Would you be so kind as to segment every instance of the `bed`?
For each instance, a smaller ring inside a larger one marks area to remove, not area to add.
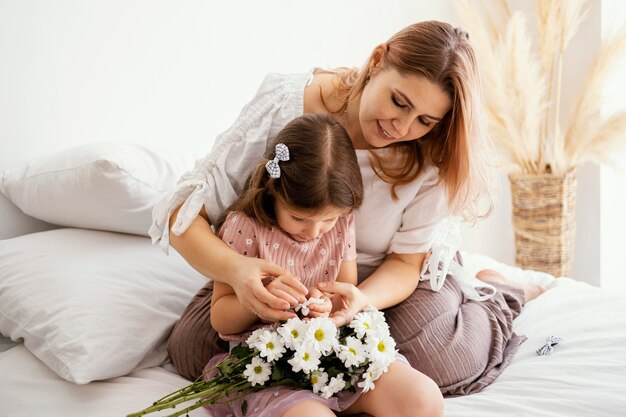
[[[160,397],[187,384],[169,365],[166,350],[167,337],[177,317],[204,280],[173,251],[167,257],[145,237],[152,205],[163,191],[172,186],[180,174],[191,165],[190,157],[159,152],[144,147],[115,143],[102,143],[69,149],[33,160],[23,166],[0,173],[0,182],[3,237],[17,223],[35,225],[0,242],[0,417],[122,416],[143,408]],[[515,331],[528,337],[510,365],[494,383],[475,395],[445,399],[446,416],[569,416],[574,417],[626,415],[626,298],[568,278],[555,278],[545,273],[522,270],[478,254],[464,253],[464,259],[471,272],[487,267],[498,270],[515,280],[540,283],[550,290],[528,304],[514,323]],[[548,335],[563,338],[550,355],[540,356],[535,351],[546,343]],[[190,416],[210,416],[206,410],[191,411]]]

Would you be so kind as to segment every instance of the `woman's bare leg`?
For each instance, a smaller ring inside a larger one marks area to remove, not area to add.
[[[493,282],[511,286],[523,290],[526,303],[528,302],[544,293],[547,289],[539,285],[527,283],[519,283],[510,281],[502,274],[497,271],[489,269],[479,271],[476,275],[476,277],[481,280],[488,283]]]

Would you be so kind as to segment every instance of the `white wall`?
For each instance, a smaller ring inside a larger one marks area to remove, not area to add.
[[[450,3],[396,1],[393,7],[383,7],[379,1],[352,0],[339,2],[328,0],[309,2],[282,0],[212,2],[196,0],[182,2],[158,0],[45,1],[25,0],[1,0],[0,8],[0,168],[17,165],[34,156],[81,143],[103,140],[129,141],[150,144],[175,144],[204,151],[209,149],[213,138],[230,124],[255,91],[267,72],[302,72],[312,67],[361,66],[373,47],[404,26],[423,19],[447,19],[451,13]]]
[[[624,253],[624,240],[626,236],[626,190],[626,155],[623,154],[617,157],[620,164],[612,167],[606,166],[601,169],[600,187],[601,199],[601,285],[611,290],[626,292],[626,257]],[[618,111],[626,111],[626,80],[624,76],[626,68],[626,58],[621,64],[619,73],[607,82],[605,89],[606,99],[602,109],[605,115]],[[604,0],[602,6],[602,35],[605,39],[617,30],[626,26],[626,3],[619,0]],[[624,140],[626,140],[626,132],[624,132]]]
[[[458,23],[451,1],[397,0],[390,4],[374,0],[319,0],[315,2],[281,0],[213,2],[198,0],[179,2],[160,0],[54,0],[0,0],[0,170],[21,164],[33,157],[79,144],[104,140],[127,141],[150,145],[171,145],[203,154],[210,148],[214,137],[231,123],[267,72],[305,71],[311,67],[360,66],[374,46],[405,25],[421,20],[436,19]],[[599,168],[592,166],[579,171],[578,228],[577,253],[574,277],[596,284],[600,269],[600,216],[615,206],[606,199],[621,195],[605,191],[599,199]],[[465,248],[492,256],[504,262],[514,263],[514,249],[508,181],[503,176],[500,200],[492,217],[475,228],[464,230]],[[610,0],[590,1],[592,9],[567,54],[562,119],[568,117],[586,67],[599,44],[600,3],[607,4]],[[603,250],[620,247],[611,242],[622,241],[618,228],[604,227],[614,234],[603,233]],[[13,223],[13,234],[42,226],[24,218]],[[13,217],[15,209],[0,195],[0,215]],[[511,7],[527,10],[533,8],[533,0],[512,0]],[[603,171],[603,189],[616,190]],[[605,251],[615,261],[624,258]],[[606,263],[607,267],[616,269],[618,265]]]

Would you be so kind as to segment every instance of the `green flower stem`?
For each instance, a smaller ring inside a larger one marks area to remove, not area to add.
[[[210,389],[201,391],[197,393],[189,395],[184,396],[168,402],[164,402],[154,405],[143,410],[138,412],[127,415],[126,417],[138,417],[168,408],[173,408],[177,405],[191,400],[196,398],[205,397],[223,391],[224,387],[220,386],[217,386]]]

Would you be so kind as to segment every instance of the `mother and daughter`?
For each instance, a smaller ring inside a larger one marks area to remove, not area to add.
[[[334,301],[312,307],[314,315],[330,315],[339,326],[370,305],[383,310],[402,357],[379,379],[374,390],[329,401],[298,391],[271,394],[263,391],[253,394],[252,416],[307,416],[366,413],[375,416],[443,416],[443,395],[460,395],[476,392],[492,382],[502,372],[525,337],[512,333],[512,323],[524,304],[544,290],[535,286],[513,286],[494,271],[482,271],[477,278],[467,276],[452,248],[450,219],[459,215],[471,220],[479,218],[478,199],[490,197],[487,143],[481,116],[480,86],[475,58],[466,33],[441,21],[411,24],[374,49],[363,69],[316,70],[296,75],[269,75],[231,128],[219,136],[211,153],[180,179],[177,188],[155,207],[151,237],[166,250],[171,244],[193,267],[211,280],[196,294],[173,329],[168,348],[174,366],[182,376],[194,380],[211,358],[228,350],[228,345],[218,336],[242,332],[261,319],[269,322],[292,318],[290,308],[314,295],[334,297]],[[237,407],[219,406],[212,410],[217,415],[237,414]]]

